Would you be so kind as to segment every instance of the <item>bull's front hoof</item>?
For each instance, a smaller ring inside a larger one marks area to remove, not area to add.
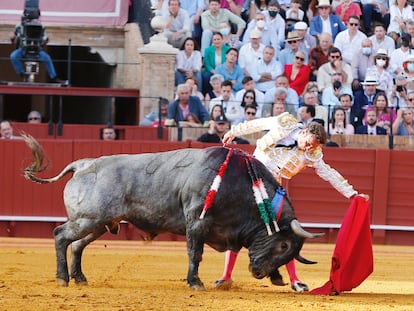
[[[202,291],[206,291],[206,290],[203,284],[199,285],[201,284],[196,284],[194,285],[190,285],[190,288],[194,289],[192,290]]]
[[[283,281],[283,277],[281,275],[278,270],[276,270],[269,275],[272,284],[278,286],[284,286],[288,284]]]
[[[72,275],[72,279],[74,279],[76,285],[88,285],[87,279],[86,278],[83,274],[82,272],[82,274]]]
[[[57,284],[63,287],[67,287],[68,285],[68,281],[64,280],[65,279],[56,278],[56,280]]]
[[[215,289],[220,290],[230,290],[230,289],[232,286],[233,281],[231,279],[229,280],[219,280],[215,281],[214,286]]]

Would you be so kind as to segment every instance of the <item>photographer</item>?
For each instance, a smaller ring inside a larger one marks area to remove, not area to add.
[[[58,79],[51,57],[43,50],[43,46],[47,43],[48,39],[45,33],[45,30],[38,20],[40,14],[40,10],[33,11],[25,9],[23,15],[21,24],[17,25],[14,33],[11,37],[12,42],[16,44],[16,49],[10,55],[11,61],[16,73],[20,75],[26,83],[28,78],[24,71],[22,64],[22,61],[29,59],[36,61],[43,62],[46,66],[51,82],[60,83],[64,83],[64,81]],[[27,34],[32,29],[39,29],[41,26],[41,32],[37,34],[37,37],[29,38],[28,39]],[[33,52],[28,59],[28,54],[29,49]]]

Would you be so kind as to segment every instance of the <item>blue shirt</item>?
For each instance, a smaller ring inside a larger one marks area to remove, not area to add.
[[[242,89],[242,80],[244,76],[243,70],[242,70],[240,66],[236,64],[234,65],[232,73],[228,71],[226,63],[225,63],[216,67],[215,72],[217,74],[221,74],[224,78],[224,80],[234,80],[238,81],[233,85],[233,90],[237,92],[238,91]]]

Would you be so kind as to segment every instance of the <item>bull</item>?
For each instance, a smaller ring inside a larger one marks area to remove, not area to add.
[[[45,179],[34,176],[48,166],[44,164],[45,154],[40,144],[32,136],[23,136],[33,155],[33,162],[24,170],[25,178],[38,183],[54,183],[72,171],[73,175],[64,188],[64,202],[69,220],[54,229],[57,269],[56,278],[59,285],[67,286],[70,280],[68,271],[67,248],[71,245],[71,257],[70,276],[76,284],[87,284],[87,280],[82,270],[81,261],[85,247],[108,231],[114,232],[121,221],[127,221],[146,233],[151,239],[164,232],[186,236],[189,263],[187,281],[190,287],[197,290],[206,290],[198,274],[199,264],[202,259],[204,244],[208,244],[214,249],[221,252],[228,250],[239,251],[243,246],[248,249],[250,261],[250,270],[255,279],[278,274],[277,268],[295,258],[307,263],[299,253],[306,237],[318,236],[303,230],[296,219],[291,203],[286,198],[278,224],[280,231],[270,236],[267,232],[252,191],[252,180],[246,168],[246,153],[235,148],[211,207],[206,213],[203,219],[200,218],[206,195],[230,149],[222,147],[213,147],[205,149],[183,149],[174,151],[148,154],[103,156],[98,158],[86,158],[69,163],[56,177]],[[270,197],[274,196],[275,190],[279,185],[268,170],[258,160],[250,159],[257,173],[261,177]]]

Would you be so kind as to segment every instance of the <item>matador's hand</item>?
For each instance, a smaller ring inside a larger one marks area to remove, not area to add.
[[[356,195],[359,196],[365,199],[365,201],[369,201],[370,197],[368,196],[370,195],[359,193]]]
[[[224,136],[223,139],[223,143],[224,145],[229,144],[233,141],[235,137],[231,132],[227,132]]]

